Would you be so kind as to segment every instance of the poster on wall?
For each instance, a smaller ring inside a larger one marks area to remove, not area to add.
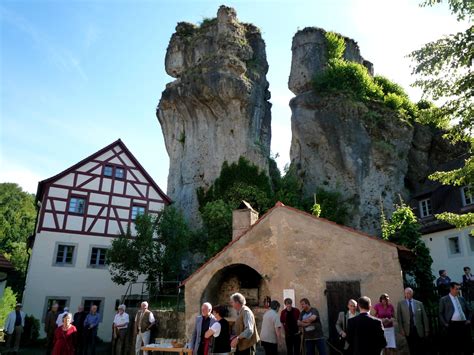
[[[283,292],[283,300],[290,298],[292,301],[293,306],[296,306],[295,294],[295,290],[293,289],[284,289]]]

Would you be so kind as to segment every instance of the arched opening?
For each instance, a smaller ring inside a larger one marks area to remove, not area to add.
[[[232,264],[216,272],[209,282],[201,297],[201,302],[209,302],[214,305],[219,304],[228,306],[230,297],[233,293],[238,292],[242,293],[245,297],[247,301],[247,305],[252,308],[264,307],[264,302],[266,297],[271,296],[265,279],[254,269],[244,264]]]

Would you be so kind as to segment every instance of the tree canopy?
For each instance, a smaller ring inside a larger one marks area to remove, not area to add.
[[[469,186],[474,186],[474,159],[473,155],[474,147],[473,131],[474,127],[474,74],[473,70],[474,48],[474,27],[471,22],[474,11],[474,2],[467,0],[448,0],[447,2],[452,14],[461,22],[466,24],[465,30],[445,36],[435,41],[426,44],[421,48],[412,52],[409,56],[414,62],[413,73],[417,78],[413,85],[422,89],[424,96],[433,100],[443,102],[436,115],[431,115],[431,120],[439,126],[446,127],[446,122],[451,123],[446,135],[453,143],[462,142],[468,142],[470,147],[468,156],[463,167],[452,171],[436,172],[429,177],[446,185]],[[459,215],[451,213],[443,213],[436,216],[438,218],[459,227],[474,224],[474,213]],[[431,6],[441,3],[443,0],[426,0],[420,6]]]
[[[0,183],[0,252],[12,263],[15,268],[16,272],[9,278],[8,282],[13,288],[15,292],[21,292],[24,286],[24,277],[26,272],[29,252],[27,245],[27,241],[30,235],[34,234],[34,229],[36,217],[35,200],[35,196],[24,191],[21,187],[14,183]]]
[[[113,282],[122,285],[131,282],[136,282],[141,275],[145,276],[147,282],[173,281],[182,278],[182,260],[189,247],[189,230],[181,213],[173,206],[167,206],[159,216],[154,216],[146,214],[137,216],[135,222],[136,236],[132,236],[131,229],[120,235],[112,241],[111,247],[107,253],[107,261]]]
[[[432,259],[429,250],[426,246],[421,237],[420,228],[417,218],[410,207],[402,202],[397,207],[388,221],[382,212],[382,238],[406,247],[412,251],[415,255],[413,262],[403,266],[406,286],[416,286],[421,290],[428,293],[432,290],[434,278],[431,271]],[[408,276],[412,277],[417,285],[412,285]]]

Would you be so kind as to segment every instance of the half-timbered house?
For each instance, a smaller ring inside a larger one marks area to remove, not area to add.
[[[106,264],[105,254],[113,239],[129,228],[134,236],[134,221],[137,215],[145,213],[158,214],[170,201],[120,139],[109,145],[55,176],[39,182],[37,191],[38,215],[23,300],[25,311],[42,320],[52,302],[57,301],[62,309],[67,306],[73,314],[79,305],[83,305],[86,311],[94,304],[98,306],[102,319],[102,323],[99,328],[99,337],[109,341],[116,304],[125,292],[127,286],[119,286],[113,283]]]

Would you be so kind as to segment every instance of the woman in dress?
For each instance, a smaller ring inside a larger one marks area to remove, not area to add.
[[[347,337],[347,330],[348,320],[358,315],[359,313],[357,310],[357,303],[354,299],[350,299],[347,306],[348,308],[348,312],[339,312],[338,319],[336,323],[336,328],[339,335],[340,345],[341,349],[344,354],[349,354],[349,345],[346,339]]]
[[[388,294],[382,294],[379,299],[379,303],[374,306],[375,316],[381,320],[383,324],[384,328],[384,332],[387,344],[383,354],[387,355],[396,354],[396,346],[394,326],[394,320],[395,310],[392,304],[390,304]]]
[[[52,355],[75,355],[75,351],[77,338],[77,331],[75,326],[71,324],[72,317],[71,313],[66,313],[63,317],[63,324],[56,329],[55,333],[54,342],[54,346],[53,350]]]
[[[210,353],[213,354],[227,355],[231,353],[230,336],[230,329],[228,321],[223,317],[227,316],[227,307],[218,305],[213,308],[212,312],[216,319],[216,322],[206,331],[205,336],[206,339],[213,337],[213,340]]]

